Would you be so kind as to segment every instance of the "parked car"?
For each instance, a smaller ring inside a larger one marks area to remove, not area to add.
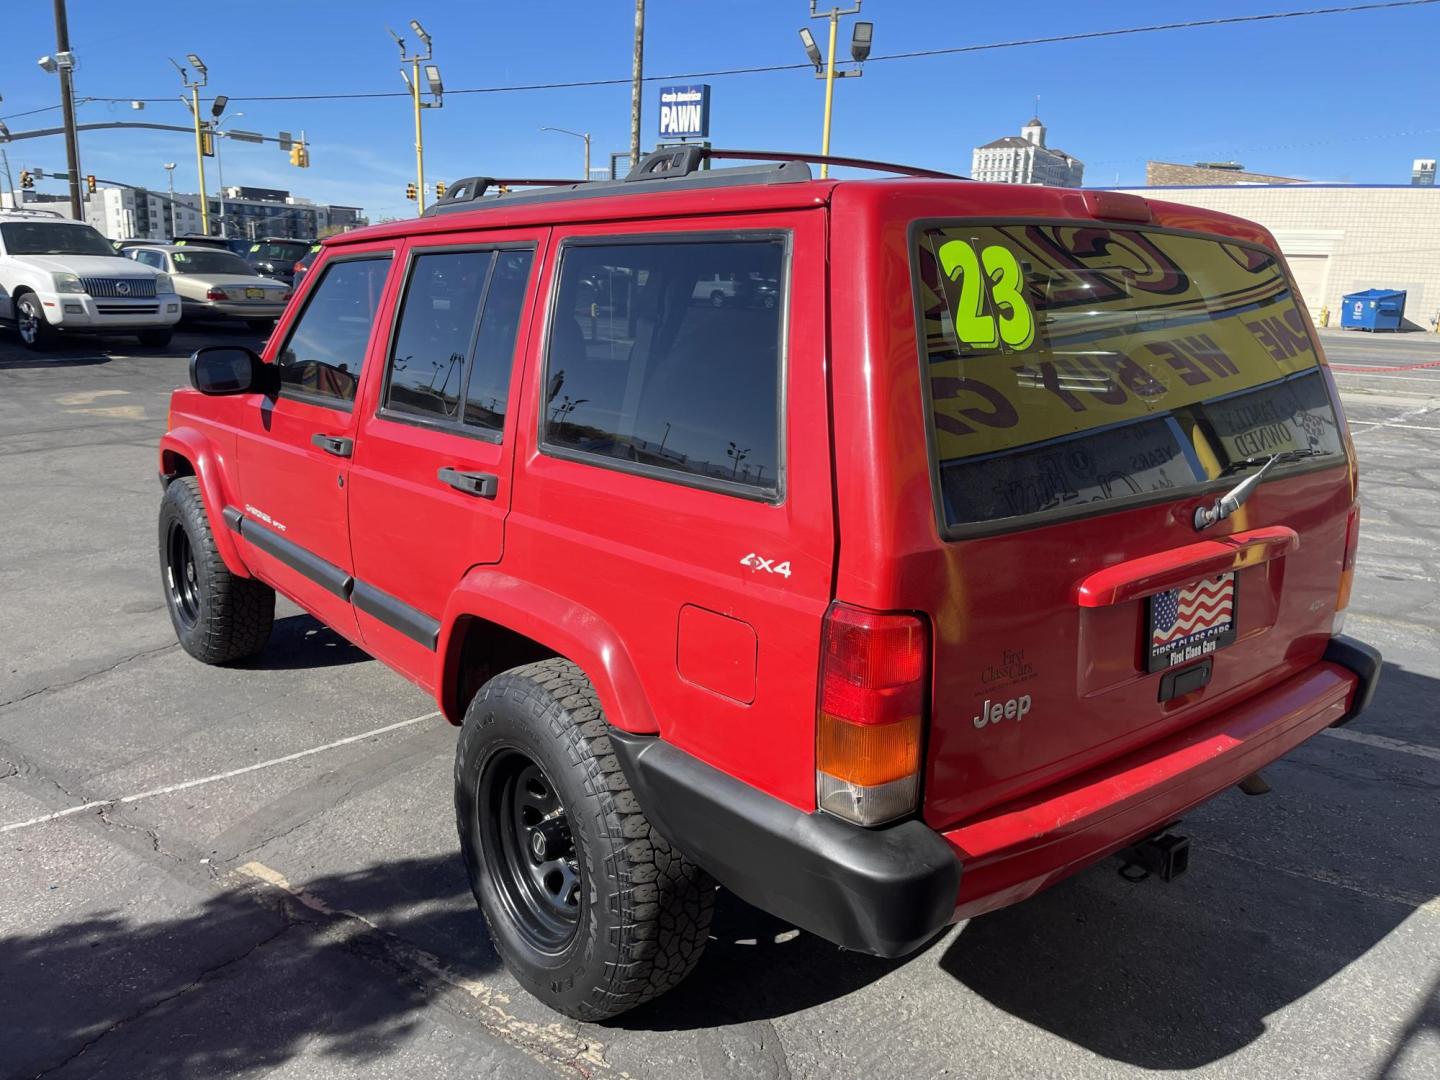
[[[167,346],[180,315],[180,300],[168,275],[134,263],[117,253],[111,242],[91,226],[64,218],[52,211],[28,210],[0,210],[0,322],[14,323],[23,344],[36,351],[52,348],[61,334],[134,334],[144,346]]]
[[[188,247],[197,247],[220,250],[231,250],[231,241],[223,237],[204,234],[181,234],[170,242],[177,246]]]
[[[707,939],[716,882],[787,923],[856,952],[903,957],[953,922],[1018,902],[1114,852],[1167,880],[1189,865],[1177,820],[1323,730],[1359,715],[1377,685],[1379,653],[1342,633],[1360,526],[1355,453],[1321,346],[1271,233],[1239,218],[1126,194],[921,177],[814,180],[803,163],[704,172],[697,146],[652,155],[624,181],[482,198],[484,180],[461,180],[426,214],[329,239],[262,356],[230,345],[197,350],[159,449],[161,579],[177,638],[194,658],[228,664],[265,649],[277,590],[432,694],[459,731],[454,792],[461,856],[496,948],[521,985],[565,1015],[610,1017],[673,988],[694,966]],[[709,305],[703,283],[776,282],[777,303]]]
[[[128,249],[125,253],[128,258],[170,274],[182,302],[182,316],[191,319],[245,320],[256,332],[268,333],[275,320],[283,311],[291,293],[290,287],[282,282],[256,274],[249,264],[231,252],[202,247],[153,245]]]
[[[297,288],[309,267],[315,260],[322,247],[321,243],[317,242],[311,245],[301,260],[295,263],[293,282]]]
[[[257,242],[252,242],[244,256],[253,268],[264,275],[294,285],[296,267],[311,249],[316,241],[278,238],[268,238]]]

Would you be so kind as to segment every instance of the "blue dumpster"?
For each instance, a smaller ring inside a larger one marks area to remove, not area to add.
[[[1342,300],[1341,327],[1346,329],[1381,330],[1398,330],[1402,325],[1407,292],[1401,290],[1371,289],[1345,295]]]

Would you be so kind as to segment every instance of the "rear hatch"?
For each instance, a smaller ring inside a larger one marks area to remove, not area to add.
[[[1196,231],[1193,213],[1182,231],[1149,223],[939,220],[914,226],[911,253],[939,546],[921,558],[937,588],[928,610],[935,638],[932,709],[926,767],[925,816],[940,827],[1087,769],[1198,721],[1317,662],[1331,631],[1353,493],[1344,433],[1329,376],[1282,260],[1265,246]],[[1283,452],[1237,513],[1199,530],[1193,515]]]

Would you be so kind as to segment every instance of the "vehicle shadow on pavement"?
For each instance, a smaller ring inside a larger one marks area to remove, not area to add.
[[[887,960],[843,950],[819,937],[800,931],[721,888],[707,948],[695,970],[680,986],[653,1002],[613,1019],[608,1025],[622,1029],[657,1031],[696,1030],[777,1018],[845,996],[872,983],[908,961]]]
[[[276,889],[235,885],[171,918],[137,923],[130,913],[137,883],[126,885],[114,908],[34,933],[11,933],[0,939],[0,1076],[34,1075],[197,1077],[251,1076],[282,1065],[302,1052],[331,1062],[341,1072],[373,1065],[396,1052],[443,986],[419,977],[395,956],[405,942],[446,942],[445,965],[472,978],[499,969],[478,914],[461,919],[457,905],[430,904],[437,878],[464,887],[464,874],[450,872],[459,859],[419,858],[392,862],[307,883],[307,893],[360,913],[380,930],[347,915],[316,910]],[[395,971],[391,977],[376,977],[375,965]]]
[[[369,661],[370,655],[307,613],[276,618],[268,644],[260,655],[236,666],[244,669],[273,671],[323,668]]]
[[[7,371],[33,369],[58,369],[97,366],[111,362],[112,356],[91,352],[80,355],[68,356],[57,353],[22,353],[12,356],[0,356],[0,371]]]
[[[939,961],[943,971],[999,1009],[1106,1058],[1150,1069],[1195,1069],[1236,1053],[1266,1033],[1267,1020],[1340,974],[1375,948],[1440,891],[1440,863],[1417,852],[1434,852],[1434,801],[1440,778],[1434,762],[1321,735],[1265,771],[1276,790],[1257,802],[1232,792],[1195,811],[1176,831],[1192,837],[1191,873],[1168,885],[1153,879],[1131,884],[1120,879],[1118,860],[1108,860],[1020,904],[975,919],[954,938]],[[1422,701],[1434,701],[1438,680],[1386,663],[1373,709],[1355,724],[1376,734],[1413,722]],[[1412,1018],[1417,1032],[1440,1023],[1433,1000]]]

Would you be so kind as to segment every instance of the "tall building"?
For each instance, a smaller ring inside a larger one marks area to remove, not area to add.
[[[1437,163],[1435,159],[1413,159],[1411,182],[1412,186],[1435,186],[1436,169]]]
[[[325,236],[369,224],[360,208],[319,204],[281,190],[226,187],[223,193],[208,197],[211,233],[220,235],[222,220],[227,235],[253,239],[268,236],[307,239]],[[202,232],[198,194],[175,193],[173,208],[168,192],[132,187],[104,187],[85,198],[86,221],[107,237],[163,240],[178,235]]]
[[[1007,136],[973,149],[971,177],[977,181],[1074,187],[1081,187],[1084,163],[1060,149],[1046,146],[1046,127],[1036,115],[1022,128],[1020,136]]]

